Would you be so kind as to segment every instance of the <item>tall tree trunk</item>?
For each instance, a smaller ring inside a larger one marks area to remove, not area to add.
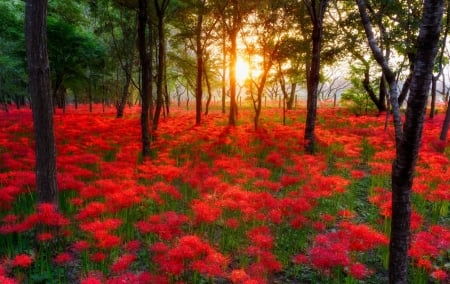
[[[392,213],[389,262],[389,279],[390,283],[408,283],[408,254],[410,230],[411,202],[411,192],[414,172],[422,136],[423,123],[426,112],[426,107],[429,89],[432,78],[432,72],[437,51],[442,17],[444,8],[444,0],[425,0],[423,10],[422,21],[417,44],[417,53],[415,61],[415,68],[410,88],[410,95],[407,106],[405,122],[403,129],[403,134],[398,149],[397,156],[393,164],[392,175]]]
[[[149,90],[149,82],[150,78],[149,69],[150,59],[147,52],[146,27],[148,16],[147,12],[148,0],[139,0],[138,21],[138,44],[140,60],[141,70],[141,89],[140,95],[142,100],[141,111],[141,122],[142,144],[142,154],[143,160],[150,156],[150,139],[149,116],[149,105],[151,97]]]
[[[230,37],[231,46],[230,53],[230,69],[229,73],[230,81],[230,101],[229,122],[229,126],[235,126],[236,124],[237,113],[236,90],[236,72],[237,50],[237,29],[231,30]]]
[[[52,98],[50,92],[50,78],[47,48],[46,23],[48,0],[27,0],[25,13],[26,27],[25,33],[29,76],[29,89],[31,100],[34,128],[36,163],[36,171],[37,203],[51,203],[58,209],[58,190],[56,180],[56,151],[53,118],[53,109]]]
[[[201,122],[202,109],[203,89],[202,82],[203,84],[203,74],[204,74],[203,70],[204,66],[203,61],[202,33],[203,13],[199,12],[197,21],[196,34],[196,57],[197,63],[196,86],[196,123],[197,127]]]
[[[408,283],[408,255],[410,228],[411,204],[411,191],[415,166],[418,155],[422,133],[424,117],[426,112],[426,105],[438,43],[444,4],[444,0],[425,0],[423,6],[423,14],[419,36],[416,46],[417,52],[414,65],[414,71],[411,83],[405,122],[402,130],[398,102],[398,90],[395,77],[376,43],[366,9],[365,0],[356,0],[360,13],[361,18],[370,46],[375,58],[382,68],[390,87],[390,93],[394,116],[394,123],[396,130],[396,156],[392,168],[392,212],[389,263],[389,283]]]
[[[156,88],[157,86],[156,95],[156,106],[154,115],[153,119],[153,123],[152,127],[153,131],[157,130],[162,109],[163,105],[163,87],[165,75],[166,49],[165,34],[164,30],[165,28],[164,21],[166,9],[169,2],[169,0],[164,0],[160,4],[158,0],[154,0],[158,22],[157,28],[158,30],[158,56],[157,77]]]
[[[226,99],[226,66],[227,62],[226,60],[227,54],[226,41],[226,34],[224,30],[222,40],[222,69],[221,88],[222,93],[221,91],[222,97],[221,95],[222,113],[224,114],[226,113],[226,109],[225,105]]]
[[[316,5],[315,1],[306,1],[313,26],[312,37],[312,52],[311,65],[308,71],[307,82],[307,114],[305,126],[304,140],[305,142],[305,151],[310,154],[314,153],[315,143],[315,127],[317,112],[318,87],[320,75],[320,54],[322,41],[323,27],[323,20],[328,1],[329,0],[320,0],[318,6]]]

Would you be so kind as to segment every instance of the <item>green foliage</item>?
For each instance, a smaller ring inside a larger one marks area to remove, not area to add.
[[[375,105],[374,104],[369,98],[366,93],[362,93],[359,91],[355,90],[351,88],[342,93],[341,98],[341,102],[344,107],[348,108],[354,113],[357,115],[363,115],[363,114],[376,109]]]
[[[376,107],[372,100],[371,101],[363,85],[363,82],[360,75],[365,73],[365,68],[369,68],[368,66],[358,65],[352,65],[350,71],[350,81],[352,86],[344,91],[341,95],[340,101],[342,105],[350,110],[357,115],[361,115],[369,112],[376,109]],[[370,84],[374,92],[378,92],[379,88],[379,84],[378,80],[373,80]]]
[[[0,42],[0,101],[9,102],[16,98],[26,96],[26,78],[25,45],[22,19],[23,15],[24,7],[22,2],[10,1],[0,2],[0,38],[2,39]]]
[[[56,86],[56,81],[60,80],[59,84],[63,84],[66,88],[80,88],[87,87],[91,80],[98,79],[102,74],[104,69],[106,58],[106,48],[102,41],[90,32],[77,27],[69,23],[54,17],[48,17],[47,29],[49,44],[49,58],[51,70],[52,86]]]

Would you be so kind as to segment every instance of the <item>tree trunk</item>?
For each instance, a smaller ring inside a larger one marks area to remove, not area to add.
[[[400,108],[401,106],[405,100],[407,95],[409,91],[410,86],[413,73],[413,70],[411,70],[410,73],[404,83],[402,87],[402,89],[398,98],[398,103]]]
[[[432,72],[437,51],[442,16],[443,12],[444,0],[425,0],[421,25],[418,41],[416,46],[417,52],[414,62],[414,71],[411,83],[405,122],[402,131],[398,99],[398,90],[395,76],[376,43],[368,15],[366,11],[366,5],[364,0],[356,0],[360,13],[361,18],[370,46],[375,58],[382,68],[390,87],[391,104],[393,108],[396,143],[396,156],[392,168],[392,212],[389,263],[389,283],[408,283],[408,255],[410,228],[411,204],[411,191],[415,166],[418,155],[422,133],[428,93],[432,77]]]
[[[229,122],[229,126],[235,126],[236,124],[237,109],[236,94],[236,71],[237,51],[237,29],[231,31],[230,36],[231,45],[230,54],[230,69],[229,73],[230,79],[230,103]]]
[[[51,203],[58,209],[58,190],[56,180],[56,151],[53,120],[53,109],[52,98],[50,92],[50,77],[47,47],[46,24],[47,8],[48,0],[26,0],[26,7],[25,15],[26,25],[26,33],[25,31],[29,79],[29,89],[31,100],[34,128],[36,163],[36,179],[37,203]]]
[[[203,59],[202,36],[201,37],[202,30],[203,14],[199,13],[197,21],[196,34],[196,57],[197,63],[196,86],[196,124],[197,126],[201,124],[202,107],[203,91],[203,85],[202,87],[203,79],[204,69]]]
[[[415,68],[410,88],[410,95],[407,106],[405,122],[403,129],[403,134],[398,149],[397,156],[393,164],[392,175],[392,213],[389,262],[389,279],[390,283],[408,283],[408,254],[410,230],[411,202],[411,193],[414,171],[418,155],[422,135],[423,123],[426,112],[426,106],[430,84],[432,79],[432,73],[437,50],[444,4],[444,0],[425,0],[424,3],[422,21],[417,44],[417,53],[415,61]]]
[[[290,94],[288,99],[287,102],[286,106],[287,110],[292,110],[294,107],[295,103],[296,91],[297,83],[292,83],[291,86]]]
[[[120,100],[116,105],[116,112],[117,110],[116,117],[118,118],[122,118],[123,116],[129,93],[129,88],[131,81],[131,73],[132,65],[128,61],[125,66],[128,70],[125,74],[125,79],[122,91],[122,96],[121,94]]]
[[[208,95],[205,107],[205,115],[208,115],[209,111],[209,107],[211,102],[212,96],[211,83],[210,85],[209,77],[207,73],[206,68],[204,68],[204,76],[207,88]]]
[[[224,31],[222,40],[222,69],[221,88],[222,94],[221,99],[222,109],[222,113],[224,114],[226,113],[226,109],[225,105],[226,101],[226,63],[227,65],[226,58],[227,51],[226,44],[226,34]]]
[[[161,4],[156,0],[154,0],[158,22],[157,29],[158,27],[158,56],[157,77],[156,88],[157,86],[156,95],[156,107],[153,119],[152,131],[156,131],[157,130],[162,109],[163,105],[163,86],[165,77],[166,51],[166,47],[164,27],[164,19],[166,10],[169,0],[163,0]]]
[[[429,118],[432,119],[433,119],[435,114],[436,108],[436,90],[438,77],[433,76],[431,82],[431,98],[430,109]]]
[[[149,69],[150,59],[147,52],[146,27],[148,17],[147,12],[147,0],[139,0],[138,31],[138,44],[140,60],[141,70],[141,89],[140,95],[142,100],[141,111],[141,121],[142,143],[142,154],[143,160],[150,156],[150,140],[149,117],[149,106],[151,95],[149,91],[149,82],[150,78]]]
[[[441,131],[440,136],[440,140],[442,141],[446,141],[447,139],[448,131],[450,123],[450,99],[447,103],[447,107],[445,117]]]
[[[379,109],[378,107],[379,112],[383,112],[387,111],[386,101],[386,97],[388,97],[387,91],[386,80],[384,75],[383,72],[380,76],[380,87],[378,100],[380,105]]]
[[[320,54],[322,41],[323,25],[323,19],[328,1],[329,0],[320,0],[319,6],[315,6],[315,1],[308,2],[308,9],[313,24],[312,39],[312,53],[311,64],[307,78],[307,113],[304,136],[305,146],[305,151],[313,155],[315,146],[315,128],[317,109],[318,86],[320,77]]]
[[[88,87],[88,92],[89,108],[89,112],[92,113],[93,109],[93,105],[92,90],[92,86],[91,79],[89,76]]]

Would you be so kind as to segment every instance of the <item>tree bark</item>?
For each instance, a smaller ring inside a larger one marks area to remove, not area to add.
[[[440,140],[442,141],[446,141],[447,139],[448,131],[450,123],[450,99],[447,103],[447,107],[445,117],[441,131],[440,136]]]
[[[166,53],[166,47],[164,27],[164,19],[166,10],[170,0],[163,0],[161,4],[156,0],[154,0],[155,7],[158,20],[158,57],[157,75],[156,90],[156,105],[152,128],[153,132],[157,130],[163,104],[163,87],[165,75]]]
[[[411,204],[411,193],[414,171],[419,151],[426,108],[428,93],[432,77],[432,72],[437,51],[439,37],[444,4],[444,0],[425,0],[423,6],[423,12],[420,31],[416,47],[417,51],[414,62],[414,72],[412,77],[406,114],[405,123],[402,130],[398,100],[398,89],[394,74],[390,69],[387,61],[382,54],[376,43],[372,30],[369,18],[367,14],[364,0],[356,0],[360,13],[361,18],[370,46],[375,58],[382,68],[390,89],[391,101],[393,108],[396,137],[396,156],[392,168],[392,212],[389,263],[389,283],[408,283],[408,255],[410,228]]]
[[[222,113],[225,114],[226,112],[226,105],[225,107],[226,99],[226,63],[227,65],[226,57],[227,59],[226,36],[225,29],[224,29],[222,41],[222,71],[221,86],[222,96],[221,94],[221,99]]]
[[[150,156],[150,139],[149,116],[149,107],[151,96],[149,89],[149,84],[150,76],[149,71],[150,59],[147,52],[146,27],[148,16],[147,12],[148,0],[139,0],[138,21],[138,44],[140,60],[141,70],[141,89],[140,95],[142,100],[141,109],[141,118],[142,150],[142,154],[143,160]]]
[[[310,154],[314,153],[315,143],[315,125],[317,113],[318,86],[320,77],[320,54],[322,41],[323,27],[323,20],[328,0],[320,0],[318,6],[316,5],[316,1],[304,1],[307,5],[313,26],[312,37],[312,52],[311,65],[308,71],[307,82],[307,113],[304,136],[305,146],[305,151]]]
[[[229,73],[230,79],[230,101],[229,122],[229,126],[235,126],[236,124],[237,109],[236,94],[236,72],[237,50],[237,31],[235,28],[230,34],[231,47],[230,54],[230,69]]]
[[[196,124],[197,126],[201,124],[202,109],[203,89],[203,76],[204,72],[203,68],[204,68],[202,40],[202,33],[203,13],[199,11],[197,20],[196,33],[196,57],[197,63],[196,86]]]
[[[205,108],[205,115],[208,115],[209,111],[209,107],[211,102],[212,96],[211,84],[210,83],[209,76],[208,76],[206,68],[203,69],[204,74],[204,78],[206,83],[207,89],[207,94],[208,94],[206,103]]]
[[[431,96],[430,109],[429,118],[432,119],[433,119],[436,111],[436,95],[437,81],[439,77],[437,76],[433,76],[431,82]]]
[[[424,0],[422,20],[420,31],[417,43],[417,53],[415,61],[415,68],[410,88],[410,96],[408,100],[405,122],[403,129],[403,134],[398,149],[397,156],[393,164],[392,175],[392,213],[389,264],[389,279],[390,283],[407,283],[408,279],[408,254],[410,230],[411,202],[411,192],[414,172],[422,136],[423,123],[426,112],[426,107],[429,89],[432,78],[432,73],[437,52],[441,23],[444,7],[444,0]]]
[[[50,92],[50,78],[47,48],[46,21],[47,17],[47,0],[26,0],[26,7],[25,16],[26,24],[25,31],[29,78],[29,89],[31,100],[34,129],[36,160],[36,179],[37,203],[51,203],[58,209],[58,190],[56,180],[56,151],[53,120],[53,109],[52,98]]]
[[[116,117],[118,118],[122,118],[124,113],[124,109],[128,98],[129,92],[129,87],[131,82],[131,78],[132,66],[131,62],[126,62],[124,69],[128,70],[125,73],[125,79],[124,84],[122,89],[122,93],[120,99],[121,100],[116,103],[116,111],[117,109]]]
[[[377,44],[370,21],[370,19],[366,11],[366,4],[364,0],[356,0],[358,7],[361,19],[368,41],[369,46],[373,54],[375,59],[382,69],[384,75],[389,86],[389,93],[393,116],[395,130],[396,144],[397,150],[402,136],[402,125],[400,109],[398,101],[399,94],[398,85],[395,76],[394,72],[390,69],[389,64]]]

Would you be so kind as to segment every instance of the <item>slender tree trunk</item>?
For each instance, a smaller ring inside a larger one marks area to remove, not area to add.
[[[207,73],[206,68],[204,68],[204,76],[207,88],[208,95],[205,108],[205,115],[208,115],[209,111],[209,107],[211,102],[212,96],[211,83],[210,85],[209,77]]]
[[[410,86],[413,73],[413,70],[411,70],[409,74],[402,87],[402,89],[398,98],[398,102],[400,108],[401,107],[406,98],[409,91]]]
[[[131,81],[131,70],[132,66],[128,61],[125,68],[127,68],[129,72],[125,72],[125,79],[122,91],[122,94],[118,103],[117,101],[116,110],[117,110],[116,117],[118,118],[122,118],[124,113],[125,105],[126,105],[129,93],[129,88]]]
[[[34,129],[36,162],[36,171],[37,203],[51,203],[58,209],[58,190],[56,180],[56,151],[53,120],[53,109],[52,98],[50,92],[50,77],[47,47],[46,22],[48,0],[26,0],[26,7],[25,15],[26,27],[26,45],[28,62],[29,82],[29,89],[31,100]]]
[[[197,21],[196,34],[196,55],[197,63],[196,86],[196,124],[197,126],[201,124],[202,107],[203,91],[203,74],[204,74],[203,70],[204,66],[203,61],[203,56],[202,39],[201,34],[202,30],[203,14],[199,13]]]
[[[237,29],[231,31],[230,36],[231,45],[230,56],[230,69],[229,73],[230,81],[230,103],[229,122],[229,126],[235,126],[236,124],[237,109],[236,94],[236,71],[237,51]]]
[[[431,82],[431,98],[430,109],[429,118],[432,119],[433,119],[435,114],[436,108],[436,93],[437,83],[438,77],[433,76]]]
[[[148,0],[139,0],[138,31],[138,43],[140,60],[141,70],[141,84],[142,84],[140,93],[142,101],[141,110],[141,121],[142,143],[142,154],[143,160],[150,156],[150,139],[149,116],[149,105],[151,97],[149,90],[149,82],[150,78],[149,69],[150,59],[147,52],[146,27],[147,22],[148,18],[147,12]]]
[[[328,1],[329,0],[320,0],[318,8],[315,4],[315,1],[309,2],[308,7],[313,26],[312,37],[312,53],[311,64],[307,80],[307,113],[304,136],[305,146],[305,151],[310,154],[314,153],[315,143],[315,127],[317,112],[317,106],[318,88],[320,73],[320,54],[322,41],[323,25],[323,19]]]
[[[448,131],[450,123],[450,99],[447,103],[447,107],[445,117],[441,131],[440,136],[440,140],[442,141],[446,141],[447,139]]]
[[[157,86],[156,95],[156,107],[153,119],[153,123],[152,127],[153,131],[157,130],[162,109],[163,105],[163,87],[165,75],[166,53],[165,27],[164,21],[166,9],[168,4],[169,0],[163,0],[161,4],[156,0],[154,0],[158,22],[157,29],[158,27],[158,56],[157,77],[156,88]]]
[[[222,41],[222,69],[221,88],[222,94],[221,98],[222,108],[222,113],[224,114],[226,113],[226,109],[225,105],[226,101],[226,63],[227,65],[226,58],[227,51],[226,46],[226,34],[224,31]]]

